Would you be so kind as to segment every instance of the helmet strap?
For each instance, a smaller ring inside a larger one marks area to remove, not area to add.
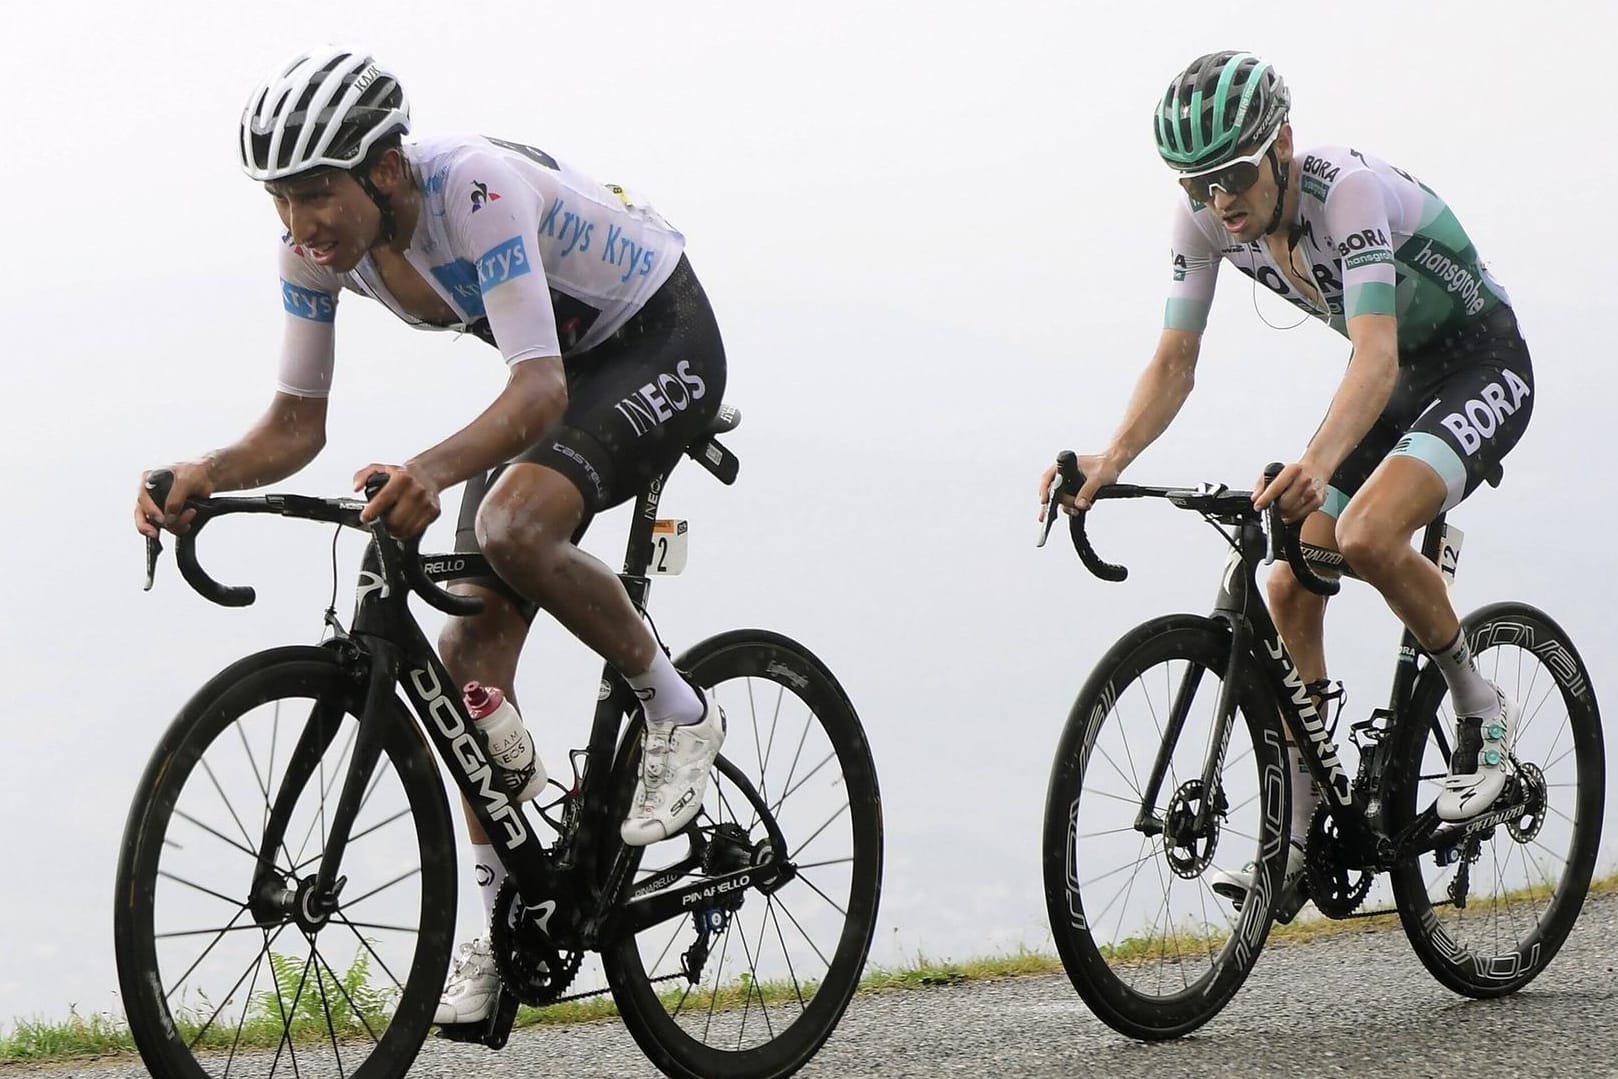
[[[1265,236],[1274,234],[1280,226],[1285,200],[1289,169],[1282,166],[1272,145],[1266,156],[1271,165],[1277,188],[1276,204],[1270,221],[1264,232]]]
[[[397,230],[397,219],[390,199],[379,191],[370,178],[368,169],[364,163],[360,166],[351,170],[351,174],[377,207],[381,217],[381,226],[377,242],[384,244],[389,243],[395,238]]]

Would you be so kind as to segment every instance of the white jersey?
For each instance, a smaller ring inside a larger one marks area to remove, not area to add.
[[[460,319],[446,326],[426,322],[406,312],[387,289],[368,254],[352,272],[341,274],[315,263],[287,236],[282,239],[280,270],[286,328],[277,384],[282,393],[321,398],[329,393],[334,359],[334,323],[339,293],[345,288],[381,302],[402,320],[418,328],[472,332],[496,345],[509,365],[537,357],[569,356],[589,350],[622,326],[671,275],[684,249],[684,237],[648,206],[639,203],[620,187],[598,183],[535,148],[477,136],[457,135],[407,141],[402,148],[422,197],[421,211],[404,257]]]

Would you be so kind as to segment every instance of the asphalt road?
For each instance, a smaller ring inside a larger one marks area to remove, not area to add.
[[[1221,1015],[1193,1036],[1171,1043],[1141,1044],[1116,1034],[1089,1014],[1063,976],[1043,976],[865,995],[854,1001],[837,1031],[802,1077],[932,1078],[942,1076],[1056,1077],[1106,1075],[1108,1079],[1227,1076],[1458,1076],[1482,1079],[1618,1076],[1618,895],[1589,900],[1571,937],[1551,966],[1525,990],[1507,999],[1480,1002],[1460,998],[1432,981],[1399,931],[1366,931],[1318,942],[1268,947],[1242,990]],[[411,1075],[431,1079],[627,1079],[658,1076],[619,1023],[518,1030],[502,1052],[429,1041]],[[33,1074],[101,1079],[130,1079],[146,1074],[137,1062],[127,1060],[32,1069]],[[26,1073],[0,1066],[2,1075]]]

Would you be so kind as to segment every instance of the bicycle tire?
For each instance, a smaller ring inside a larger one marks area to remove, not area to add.
[[[114,925],[116,960],[128,1026],[152,1074],[186,1079],[217,1074],[248,1076],[261,1066],[270,1073],[324,1074],[315,1059],[335,1059],[337,1072],[358,1079],[392,1079],[406,1074],[425,1040],[448,964],[455,920],[454,837],[442,780],[415,723],[396,700],[397,722],[390,723],[342,864],[346,884],[336,912],[308,930],[291,917],[273,929],[252,916],[248,903],[259,851],[271,850],[282,881],[314,876],[320,853],[304,859],[329,793],[333,806],[347,768],[326,766],[328,750],[351,751],[337,736],[355,730],[366,687],[330,648],[294,646],[253,654],[224,669],[193,696],[170,725],[145,769],[128,815],[117,873]],[[413,848],[420,856],[417,934],[397,951],[384,939],[412,929],[359,919],[413,899],[409,873],[369,894],[371,874],[394,874],[396,852]],[[224,927],[173,931],[171,923],[190,924],[192,890],[239,908]],[[187,980],[225,969],[218,986],[229,985],[230,953],[244,937],[248,953],[262,932],[262,952],[222,996]],[[258,782],[251,797],[262,796],[263,823],[239,813],[228,791],[249,788],[235,781],[249,774]],[[317,942],[336,932],[340,947],[354,941],[356,962],[340,975]],[[253,1045],[249,1012],[256,1007],[263,1022],[283,1021],[282,1038],[272,1048]],[[307,720],[289,720],[286,739],[300,744],[278,760],[282,705],[309,701]],[[298,962],[271,948],[301,944],[310,950],[296,986],[283,981]],[[230,811],[218,829],[197,819],[216,793]],[[325,1027],[312,1042],[304,1038],[313,1019],[299,1008],[325,1012]],[[394,990],[369,984],[373,963],[395,981]],[[195,992],[214,1014],[187,1013],[184,1002]],[[210,889],[188,877],[210,874],[218,865],[222,884]],[[270,806],[284,797],[290,813],[277,824]],[[377,824],[392,796],[406,808]],[[304,828],[304,799],[320,799]],[[244,772],[235,758],[238,741],[250,767]],[[262,753],[264,730],[270,730],[268,755]],[[184,959],[201,951],[188,969]]]
[[[1219,786],[1228,810],[1208,849],[1168,842],[1176,799],[1200,799],[1203,750],[1185,758],[1187,768],[1169,770],[1152,809],[1166,825],[1157,836],[1141,833],[1135,822],[1151,763],[1165,734],[1163,722],[1181,688],[1197,672],[1178,745],[1211,744],[1211,717],[1227,668],[1233,636],[1227,623],[1186,613],[1151,619],[1124,636],[1104,655],[1080,691],[1060,736],[1048,788],[1043,828],[1042,863],[1048,915],[1056,948],[1072,984],[1092,1012],[1111,1028],[1136,1039],[1161,1040],[1183,1036],[1214,1018],[1244,982],[1264,945],[1283,875],[1290,793],[1276,697],[1253,664],[1245,665],[1235,699],[1247,733],[1247,748],[1237,745],[1243,723],[1234,720]],[[1247,841],[1236,857],[1252,857],[1257,880],[1238,913],[1232,914],[1204,880],[1227,834]],[[1150,865],[1163,888],[1163,902],[1131,909],[1137,880]],[[1252,793],[1224,782],[1240,769],[1249,751],[1255,768]],[[1094,864],[1134,845],[1135,862],[1117,869]],[[1142,936],[1137,925],[1141,914],[1155,910],[1163,925]],[[1155,718],[1159,737],[1140,752],[1130,750],[1129,739],[1149,734]],[[1175,918],[1197,919],[1196,934],[1184,941]],[[1167,705],[1159,708],[1153,697],[1160,665]],[[1171,974],[1168,992],[1149,992],[1154,964],[1158,990]],[[1192,980],[1186,971],[1201,960],[1207,969]],[[1140,870],[1124,882],[1115,878],[1128,869]],[[1122,794],[1104,788],[1119,783]]]
[[[1604,798],[1604,752],[1599,710],[1585,664],[1565,631],[1546,614],[1527,604],[1504,602],[1483,607],[1462,620],[1481,673],[1524,707],[1512,754],[1539,771],[1549,803],[1540,808],[1532,835],[1522,825],[1532,817],[1483,830],[1464,908],[1455,906],[1452,896],[1434,894],[1445,877],[1452,883],[1459,865],[1428,868],[1435,860],[1432,854],[1401,861],[1389,874],[1405,934],[1424,965],[1441,984],[1468,998],[1494,998],[1518,991],[1545,969],[1563,944],[1582,907],[1598,854]],[[1455,718],[1441,713],[1448,689],[1435,663],[1422,671],[1412,695],[1411,721],[1396,733],[1398,770],[1390,807],[1390,831],[1395,834],[1433,800],[1445,771]],[[1560,861],[1564,871],[1551,881],[1552,858]],[[1575,784],[1572,796],[1563,794],[1570,773]],[[1499,888],[1499,894],[1478,895],[1479,889]]]
[[[859,984],[875,928],[881,883],[883,845],[880,794],[870,749],[853,705],[829,669],[801,644],[765,630],[734,630],[700,642],[674,661],[699,685],[713,689],[727,715],[728,737],[696,827],[709,829],[757,815],[759,806],[741,807],[729,775],[745,774],[789,844],[798,875],[770,895],[749,887],[709,956],[702,983],[667,976],[665,962],[677,939],[695,939],[694,917],[681,917],[611,943],[602,952],[604,971],[626,1027],[655,1066],[678,1079],[775,1079],[792,1074],[810,1060],[833,1032]],[[844,915],[832,948],[821,949],[805,930],[828,918],[827,907]],[[747,969],[736,983],[725,982],[724,961],[736,926]],[[788,985],[784,1000],[769,987],[784,967],[768,965],[766,928],[781,946]],[[773,712],[761,731],[757,698],[773,694]],[[793,958],[787,937],[798,932],[811,946]],[[749,842],[765,833],[760,820],[746,822]],[[671,981],[686,988],[663,998],[657,987]],[[825,962],[812,979],[804,976],[804,965]],[[749,1021],[763,1040],[748,1044]],[[820,816],[840,799],[845,804],[825,819]],[[636,865],[642,881],[659,873]],[[809,711],[800,731],[795,718],[803,707]],[[760,927],[748,943],[752,916]],[[846,859],[823,860],[846,848]],[[825,774],[835,760],[837,777]],[[635,752],[623,760],[632,769]],[[656,845],[638,853],[644,860]]]

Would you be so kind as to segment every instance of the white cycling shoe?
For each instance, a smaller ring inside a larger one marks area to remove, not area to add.
[[[1256,863],[1250,862],[1240,871],[1221,870],[1210,879],[1209,886],[1216,894],[1232,902],[1236,910],[1240,911],[1256,874]],[[1281,891],[1283,897],[1301,884],[1305,865],[1305,851],[1303,845],[1295,840],[1289,840],[1288,858]]]
[[[641,771],[628,817],[621,827],[621,839],[630,846],[643,846],[668,838],[687,826],[699,813],[709,780],[710,772],[725,738],[725,717],[711,690],[703,689],[704,716],[699,723],[682,725],[647,721],[641,761]]]
[[[1508,776],[1508,762],[1520,717],[1520,705],[1496,689],[1500,707],[1496,716],[1489,718],[1471,716],[1458,718],[1454,747],[1450,760],[1449,771],[1435,804],[1438,817],[1449,823],[1469,820],[1490,808],[1502,792]]]
[[[462,944],[457,953],[433,1022],[440,1025],[448,1025],[479,1022],[487,1018],[494,1004],[500,984],[500,978],[493,958],[489,938],[482,937]]]

